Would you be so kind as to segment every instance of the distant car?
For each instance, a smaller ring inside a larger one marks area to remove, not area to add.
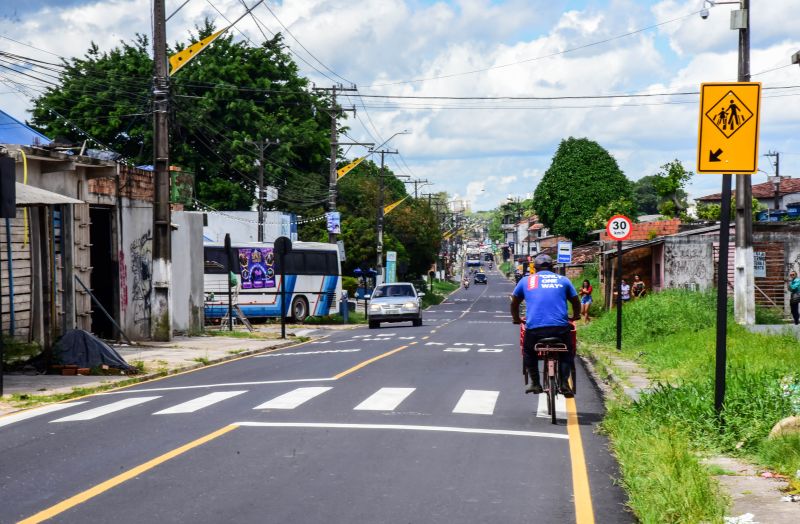
[[[422,326],[421,300],[425,293],[418,293],[412,283],[399,283],[381,284],[374,289],[371,295],[368,311],[368,324],[370,329],[378,328],[381,322],[401,322],[410,321],[416,326]]]
[[[474,283],[477,284],[487,284],[487,275],[484,273],[476,273],[474,277]]]

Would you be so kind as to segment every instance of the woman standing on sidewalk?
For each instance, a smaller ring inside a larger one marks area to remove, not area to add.
[[[589,310],[592,303],[592,293],[593,289],[589,281],[590,280],[584,280],[579,292],[581,304],[581,314],[583,318],[585,323],[589,323]]]
[[[790,308],[794,323],[796,325],[800,324],[800,278],[798,278],[796,271],[792,270],[789,274],[788,285],[788,289],[790,293]]]

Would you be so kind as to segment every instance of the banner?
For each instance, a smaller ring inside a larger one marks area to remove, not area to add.
[[[276,286],[273,248],[239,248],[238,253],[240,270],[241,284],[242,289],[251,289],[272,288]]]
[[[337,170],[337,180],[343,177],[368,157],[365,156],[358,158],[349,164]]]
[[[327,228],[327,232],[335,234],[341,234],[340,216],[340,212],[326,212]]]
[[[393,283],[397,281],[396,276],[396,269],[397,253],[393,251],[388,251],[386,255],[386,272],[385,283]]]
[[[193,58],[229,28],[227,27],[203,39],[176,53],[169,57],[169,62],[171,67],[170,76],[173,75],[184,66]]]
[[[411,195],[407,195],[407,196],[389,205],[384,207],[384,216],[388,214],[389,213],[406,199]]]

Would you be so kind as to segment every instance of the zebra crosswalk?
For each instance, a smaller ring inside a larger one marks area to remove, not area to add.
[[[0,418],[0,428],[29,419],[78,408],[82,410],[48,421],[57,424],[86,422],[131,409],[140,409],[147,404],[166,397],[159,395],[135,396],[108,403],[101,404],[106,397],[98,397],[91,399],[52,405],[21,412]],[[254,400],[252,410],[266,412],[295,410],[334,390],[330,385],[292,388],[266,400],[262,398]],[[348,409],[355,411],[394,412],[413,395],[425,395],[415,387],[382,387]],[[210,393],[151,412],[158,416],[192,414],[241,396],[255,396],[257,392],[245,390],[229,390]],[[480,415],[489,416],[494,414],[501,399],[500,391],[471,389],[465,389],[450,412],[459,415]],[[548,417],[546,395],[538,395],[537,417]],[[557,417],[566,420],[566,405],[563,397],[558,397],[556,407]]]

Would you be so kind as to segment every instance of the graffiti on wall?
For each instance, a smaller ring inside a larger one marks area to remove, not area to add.
[[[123,314],[127,311],[128,301],[127,269],[125,258],[123,249],[118,252],[119,268],[120,296],[120,309]]]
[[[133,306],[133,322],[138,325],[150,322],[152,279],[152,236],[149,230],[130,244],[131,259],[130,264],[133,280],[133,287],[131,295],[131,302]]]
[[[664,272],[665,284],[669,287],[673,287],[697,289],[704,289],[712,285],[713,275],[713,264],[711,247],[710,243],[686,244],[668,244],[664,248]]]

